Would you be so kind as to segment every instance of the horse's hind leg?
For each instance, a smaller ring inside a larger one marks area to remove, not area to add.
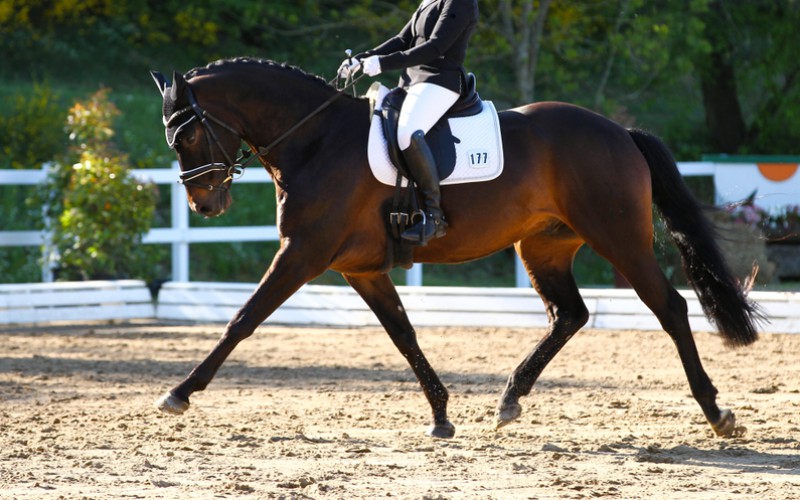
[[[653,311],[663,328],[670,336],[676,347],[690,386],[692,395],[700,406],[706,418],[717,435],[722,436],[730,436],[736,432],[735,417],[730,410],[720,410],[716,402],[717,390],[703,368],[691,330],[688,318],[687,302],[669,282],[658,265],[651,248],[650,251],[632,255],[612,263],[626,278],[633,287],[643,302]]]
[[[546,366],[575,333],[588,321],[588,311],[580,295],[572,273],[572,262],[575,254],[582,242],[574,238],[574,234],[562,227],[564,233],[562,239],[555,233],[535,236],[517,243],[515,249],[523,262],[534,286],[544,303],[549,320],[549,329],[534,349],[511,374],[499,403],[496,418],[496,426],[501,427],[517,419],[521,413],[519,398],[529,394],[534,384]]]
[[[447,417],[448,392],[429,363],[418,345],[415,331],[410,322],[393,283],[387,274],[372,274],[370,275],[343,275],[347,281],[365,301],[381,323],[400,352],[407,360],[415,374],[432,409],[433,417],[433,425],[427,433],[433,437],[448,438],[455,436],[455,428]]]

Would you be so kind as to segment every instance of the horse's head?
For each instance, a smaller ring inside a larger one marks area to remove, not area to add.
[[[236,153],[241,144],[241,136],[236,130],[210,113],[199,104],[191,86],[180,73],[173,73],[173,81],[172,85],[160,72],[152,71],[151,74],[158,87],[163,99],[163,118],[168,146],[176,152],[181,170],[179,182],[184,184],[191,209],[200,215],[211,217],[224,213],[231,203],[230,188],[233,176],[240,171],[236,159]]]

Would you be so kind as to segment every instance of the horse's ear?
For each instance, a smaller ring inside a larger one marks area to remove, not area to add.
[[[158,71],[149,71],[156,84],[162,96],[163,97],[170,85],[169,81]]]
[[[171,87],[171,96],[174,102],[177,102],[184,92],[184,88],[186,87],[186,81],[181,73],[173,71],[173,83]]]

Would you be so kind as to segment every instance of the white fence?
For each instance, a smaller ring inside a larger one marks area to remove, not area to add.
[[[140,179],[158,184],[170,185],[171,209],[171,228],[153,228],[144,238],[144,243],[153,244],[172,244],[172,279],[178,281],[189,281],[189,245],[193,243],[260,241],[274,241],[279,238],[275,225],[255,226],[239,226],[198,228],[189,226],[189,209],[183,187],[177,183],[179,168],[176,161],[170,169],[143,169],[133,170],[132,174]],[[0,231],[0,246],[41,246],[47,243],[47,235],[40,231]],[[0,185],[35,185],[44,181],[47,174],[47,166],[39,170],[0,170]],[[270,183],[271,179],[264,169],[252,168],[236,183]],[[43,281],[51,281],[48,269],[43,269]]]
[[[161,319],[227,321],[255,288],[255,284],[189,283],[190,245],[194,243],[277,240],[277,228],[271,225],[198,228],[189,226],[189,211],[183,187],[177,184],[178,168],[174,163],[171,169],[133,170],[137,177],[157,183],[171,185],[171,228],[153,228],[144,238],[145,243],[172,245],[172,281],[164,285],[156,303],[151,300],[144,282],[132,281],[12,285],[0,285],[0,324],[31,323],[70,320],[152,318]],[[413,323],[420,326],[448,325],[544,327],[546,317],[540,300],[531,289],[418,287],[422,282],[421,266],[414,266],[407,276],[407,286],[399,289]],[[377,325],[377,321],[360,298],[348,287],[327,287],[306,285],[267,320],[274,323],[353,326],[358,325]],[[589,327],[610,328],[660,329],[657,321],[631,290],[583,289],[582,294],[592,315]],[[764,331],[800,333],[800,293],[757,292],[752,295],[765,309],[772,321]],[[42,246],[48,236],[39,231],[0,231],[0,246]],[[36,185],[46,178],[46,169],[33,170],[0,170],[0,185]],[[683,175],[716,176],[724,165],[707,162],[679,163]],[[684,292],[689,304],[691,323],[696,330],[711,330],[693,293]],[[236,183],[267,183],[272,181],[263,169],[253,168]],[[516,279],[518,287],[529,287],[528,279],[518,262]]]
[[[0,285],[0,325],[67,321],[144,319],[227,322],[244,303],[257,285],[236,283],[170,282],[163,286],[156,301],[151,300],[148,288],[141,280],[13,285]],[[405,287],[397,287],[406,310],[414,326],[546,327],[547,317],[542,302],[532,289],[511,288]],[[379,326],[378,320],[358,295],[348,287],[305,285],[267,319],[267,324],[338,326],[348,327]],[[659,322],[631,290],[599,289],[582,289],[581,293],[590,312],[588,328],[660,330]],[[755,292],[750,296],[758,302],[770,319],[763,332],[800,333],[800,293]],[[712,331],[693,292],[681,291],[688,304],[690,324],[695,331]]]
[[[418,326],[546,327],[549,321],[542,301],[533,289],[512,288],[436,287],[400,286],[398,290],[411,323]],[[349,287],[306,285],[291,297],[268,319],[267,323],[301,325],[340,326],[380,326],[377,319],[357,293]],[[256,288],[257,284],[225,283],[169,283],[160,290],[155,316],[161,319],[225,322],[229,320]],[[631,289],[585,289],[579,290],[590,313],[590,319],[587,328],[657,330],[663,329],[656,318]],[[760,305],[771,321],[762,327],[763,332],[800,333],[800,294],[783,292],[754,292],[749,296]],[[715,331],[703,312],[696,295],[691,290],[680,290],[681,295],[687,300],[690,324],[695,331]]]
[[[122,281],[99,281],[0,285],[0,324],[43,323],[63,321],[119,320],[155,317],[155,307],[149,290],[141,280],[124,280]]]
[[[198,243],[276,241],[278,237],[277,229],[274,225],[213,227],[207,228],[189,227],[189,209],[183,187],[177,183],[179,168],[175,161],[170,169],[139,169],[132,172],[138,178],[160,184],[170,185],[171,209],[171,228],[153,228],[144,238],[144,242],[150,244],[168,244],[172,245],[171,256],[172,281],[180,282],[190,281],[190,244]],[[41,231],[29,230],[0,231],[0,246],[21,246],[42,247],[48,240],[47,235]],[[47,166],[37,170],[0,170],[0,185],[37,185],[45,180],[47,173]],[[713,175],[715,171],[715,164],[707,162],[679,163],[682,174],[686,176]],[[271,179],[263,168],[252,168],[235,183],[271,183]],[[406,285],[419,286],[423,284],[422,265],[416,263],[406,274]],[[527,275],[519,260],[517,260],[515,274],[516,287],[530,287]],[[45,266],[42,273],[44,283],[52,280],[52,275],[49,268]]]

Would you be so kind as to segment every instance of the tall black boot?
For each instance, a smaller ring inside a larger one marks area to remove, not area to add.
[[[403,153],[411,175],[422,193],[424,198],[424,210],[422,219],[402,233],[402,239],[425,246],[431,238],[445,236],[447,224],[440,206],[440,198],[439,177],[435,160],[422,131],[418,130],[412,134],[410,145]]]

